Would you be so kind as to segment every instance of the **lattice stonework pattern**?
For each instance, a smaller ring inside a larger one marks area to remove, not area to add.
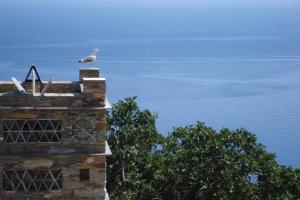
[[[8,170],[3,172],[3,190],[6,191],[12,191],[37,192],[52,191],[61,190],[62,188],[62,179],[63,173],[61,169],[56,170]]]
[[[62,124],[61,120],[50,120],[46,119],[36,120],[15,120],[9,119],[11,120],[0,120],[0,127],[2,127],[2,142],[7,143],[56,143],[60,142],[61,138],[61,124]]]
[[[71,139],[74,139],[80,141],[94,140],[95,138],[95,136],[93,132],[95,131],[95,128],[94,123],[95,125],[94,119],[90,118],[77,118],[73,120],[71,120],[72,128],[72,134]]]

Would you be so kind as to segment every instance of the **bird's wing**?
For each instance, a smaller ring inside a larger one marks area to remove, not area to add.
[[[91,62],[95,61],[95,57],[93,56],[89,56],[87,57],[82,59],[82,62]]]

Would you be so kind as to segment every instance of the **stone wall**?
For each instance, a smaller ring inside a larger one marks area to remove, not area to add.
[[[71,83],[50,84],[45,94],[41,96],[38,92],[36,96],[30,95],[23,95],[17,91],[13,84],[4,83],[0,84],[0,107],[62,107],[66,107],[70,108],[75,107],[105,107],[106,91],[106,83],[104,78],[83,78],[82,83]],[[26,91],[31,91],[27,89]]]
[[[81,92],[80,83],[79,81],[55,81],[48,85],[47,93],[79,93]],[[18,91],[15,85],[10,81],[0,81],[0,93],[13,93],[17,94],[19,92]],[[22,83],[23,87],[29,91],[31,91],[32,85],[31,81],[27,83]],[[42,81],[44,87],[48,82],[47,80],[46,82]],[[36,83],[36,84],[38,87],[37,88],[40,88],[40,83]],[[39,92],[38,89],[37,90],[36,88],[37,92]]]
[[[75,156],[50,156],[41,158],[39,157],[24,157],[18,156],[14,157],[8,156],[1,157],[0,162],[0,167],[1,171],[15,171],[22,172],[28,170],[35,171],[33,170],[62,169],[62,188],[56,191],[40,192],[24,192],[20,191],[16,192],[6,192],[0,189],[0,200],[24,200],[28,199],[32,200],[47,199],[104,199],[106,194],[106,170],[105,172],[106,164],[106,155],[77,155]],[[80,181],[80,169],[88,169],[90,178],[89,180]],[[0,175],[0,185],[2,185],[4,181],[4,177]],[[28,183],[23,178],[22,183],[24,184]],[[25,187],[30,187],[29,185],[25,185]]]
[[[99,68],[80,69],[80,80],[71,82],[55,82],[50,84],[45,95],[23,95],[18,92],[12,82],[0,82],[0,196],[0,200],[36,200],[40,199],[81,200],[95,200],[108,199],[106,188],[106,156],[111,155],[106,139],[106,110],[107,106],[106,95],[106,82],[104,78],[99,78]],[[50,187],[42,190],[30,188],[34,180],[37,185],[45,184]],[[58,171],[62,174],[59,184],[59,189],[53,189],[51,179],[55,185]],[[30,92],[32,82],[22,83],[26,90]],[[81,171],[89,174],[87,181],[82,178]],[[45,84],[43,81],[43,85],[37,85],[40,91]],[[22,182],[19,186],[17,181]],[[14,192],[10,187],[10,186],[14,188]]]
[[[0,143],[3,136],[3,131],[1,131],[3,127],[3,121],[8,120],[31,120],[35,119],[44,120],[60,120],[62,124],[61,125],[61,136],[60,145],[84,145],[84,148],[89,148],[89,145],[97,145],[102,147],[105,143],[106,123],[105,109],[94,109],[81,109],[77,110],[71,109],[60,110],[42,109],[4,109],[0,110]],[[76,135],[82,133],[87,135],[83,139]],[[103,149],[97,149],[98,153],[104,151]],[[79,133],[74,131],[74,129],[80,129]],[[1,144],[0,149],[4,146]],[[0,152],[1,155],[1,149]]]

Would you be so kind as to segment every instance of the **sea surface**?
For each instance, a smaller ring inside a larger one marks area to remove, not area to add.
[[[139,105],[159,114],[157,125],[160,132],[165,135],[175,127],[193,124],[197,121],[204,121],[207,125],[219,130],[223,127],[234,129],[244,127],[257,135],[258,141],[265,145],[270,152],[275,153],[280,164],[300,168],[300,20],[299,8],[235,8],[169,7],[114,5],[107,3],[88,8],[76,4],[62,9],[56,5],[48,5],[22,4],[17,6],[13,4],[0,4],[0,80],[9,80],[14,75],[19,81],[24,79],[31,64],[36,64],[42,80],[47,80],[52,77],[56,80],[78,80],[78,68],[87,66],[76,63],[78,59],[91,53],[92,49],[96,47],[102,49],[95,65],[100,67],[102,77],[107,77],[107,92],[109,100],[114,103],[123,98],[137,96]]]

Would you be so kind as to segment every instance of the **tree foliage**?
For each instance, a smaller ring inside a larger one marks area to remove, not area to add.
[[[152,199],[177,200],[209,199],[300,199],[300,170],[278,165],[275,159],[275,155],[267,152],[264,146],[258,143],[255,135],[245,129],[230,130],[225,128],[218,132],[201,122],[188,126],[174,129],[166,138],[159,134],[155,126],[157,114],[139,108],[136,102],[136,98],[128,98],[115,104],[108,116],[109,131],[108,140],[113,154],[108,160],[108,180],[107,185],[111,199],[115,200]]]
[[[155,127],[155,121],[158,115],[147,110],[141,110],[138,106],[134,98],[128,98],[114,105],[107,119],[109,126],[108,144],[109,142],[113,156],[108,159],[107,175],[108,173],[108,189],[110,192],[111,199],[121,200],[130,199],[151,199],[157,194],[152,185],[155,174],[154,174],[161,165],[158,161],[162,159],[160,158],[156,159],[156,156],[161,156],[156,153],[157,147],[162,138]]]

